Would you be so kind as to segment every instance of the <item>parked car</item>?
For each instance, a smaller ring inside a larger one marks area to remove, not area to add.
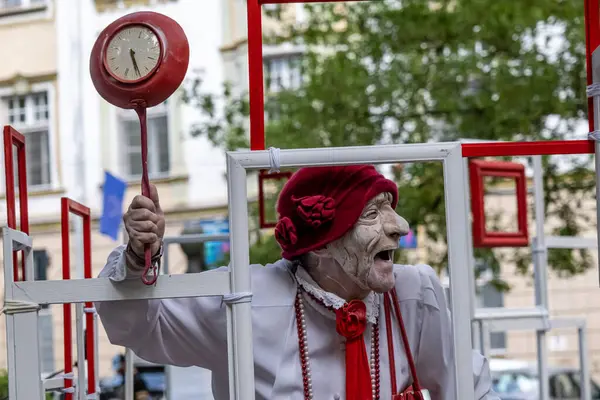
[[[492,359],[490,362],[490,367],[493,383],[493,388],[502,400],[535,400],[539,399],[539,392],[537,364],[518,360],[512,360]],[[579,370],[575,368],[565,367],[556,367],[552,366],[548,368],[550,396],[551,400],[576,400],[580,399],[580,379]],[[597,383],[592,380],[590,385],[591,395],[591,399],[600,399],[600,388]]]
[[[148,362],[134,355],[133,365],[137,374],[137,379],[141,380],[145,388],[150,396],[150,400],[163,400],[166,387],[165,366]],[[118,371],[124,367],[123,355],[118,355],[113,358],[113,368],[116,373],[112,376],[107,378],[101,379],[99,383],[100,389],[100,400],[111,400],[120,398],[119,394],[122,390],[123,383],[123,376]]]
[[[211,377],[210,371],[205,370],[197,367],[188,367],[186,368],[170,366],[168,373],[170,377],[169,387],[170,393],[170,398],[174,400],[213,400],[212,392]],[[144,382],[153,400],[164,400],[165,392],[167,389],[167,366],[148,362],[134,355],[134,365],[140,377]],[[100,400],[113,400],[117,398],[116,389],[120,387],[123,383],[123,377],[116,373],[112,376],[101,379],[100,383],[101,393]],[[119,360],[113,362],[115,363],[113,368],[116,372],[119,368]]]

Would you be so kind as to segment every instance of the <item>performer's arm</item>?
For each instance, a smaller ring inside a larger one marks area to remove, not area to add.
[[[455,388],[454,379],[454,359],[451,318],[445,297],[443,288],[434,270],[430,266],[418,265],[422,277],[423,285],[424,306],[420,343],[418,354],[417,367],[421,385],[429,391],[432,400],[456,400],[454,393]],[[492,381],[487,360],[477,352],[473,352],[473,369],[475,388],[475,398],[479,400],[499,400],[498,396],[492,391]]]
[[[475,388],[475,399],[494,400],[500,400],[499,396],[492,391],[492,381],[489,364],[488,360],[475,350],[473,352],[473,365]]]
[[[227,355],[225,309],[221,307],[221,299],[216,297],[108,302],[95,304],[111,343],[131,348],[138,356],[152,362],[183,366],[195,365],[211,369],[223,364]],[[146,245],[150,247],[152,254],[159,253],[165,230],[165,219],[160,203],[157,188],[151,184],[149,198],[141,195],[135,196],[123,218],[129,239],[128,247],[120,246],[111,253],[100,276],[109,278],[116,282],[128,279],[140,279],[144,266],[144,254]]]
[[[210,369],[225,362],[227,353],[225,307],[221,307],[221,297],[203,297],[197,298],[103,302],[94,304],[111,343],[132,349],[137,355],[148,361],[185,367],[194,365]],[[141,271],[134,266],[126,267],[125,245],[116,248],[110,255],[106,264],[99,277],[107,277],[116,282],[128,279],[139,279]]]

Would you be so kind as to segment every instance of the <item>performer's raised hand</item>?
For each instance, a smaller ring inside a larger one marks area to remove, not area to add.
[[[129,244],[131,249],[136,255],[142,259],[144,258],[145,245],[150,244],[153,256],[159,251],[164,234],[165,228],[165,223],[164,214],[160,206],[159,198],[157,189],[154,185],[150,184],[150,198],[140,195],[135,196],[123,218],[124,224],[129,237]]]

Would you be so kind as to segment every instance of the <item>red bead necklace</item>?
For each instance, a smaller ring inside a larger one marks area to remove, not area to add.
[[[295,302],[295,311],[297,326],[299,346],[299,353],[303,380],[304,396],[304,400],[313,400],[314,398],[311,374],[309,362],[306,325],[304,313],[304,305],[302,297],[302,288],[299,286]],[[379,317],[376,322],[373,326],[371,341],[371,352],[370,363],[373,400],[380,400],[380,366],[379,343]],[[310,293],[306,292],[313,300],[317,302],[330,311],[335,312],[334,308],[326,305]]]

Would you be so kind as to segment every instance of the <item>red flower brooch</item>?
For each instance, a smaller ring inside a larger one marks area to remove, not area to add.
[[[315,195],[313,196],[307,196],[296,199],[293,199],[297,207],[296,211],[302,220],[303,220],[310,226],[316,229],[325,223],[331,221],[335,216],[335,199],[321,195]]]
[[[336,329],[338,333],[346,338],[348,341],[359,338],[363,333],[367,325],[366,312],[366,307],[365,303],[359,300],[352,300],[341,308],[336,311]]]
[[[291,219],[287,217],[284,217],[280,219],[275,228],[275,237],[277,241],[283,248],[287,248],[296,244],[298,239],[296,229]]]

